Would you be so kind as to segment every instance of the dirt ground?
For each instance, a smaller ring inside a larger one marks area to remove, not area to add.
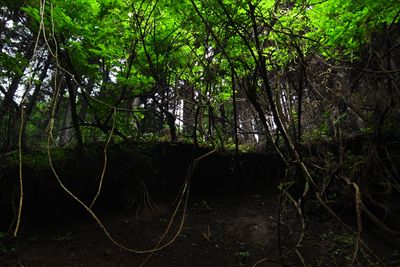
[[[88,216],[83,216],[59,219],[49,219],[25,227],[17,246],[7,248],[2,242],[1,266],[142,266],[186,266],[190,267],[271,266],[303,266],[293,249],[300,235],[300,221],[291,207],[282,208],[280,231],[281,246],[279,250],[277,208],[278,195],[269,193],[247,193],[240,196],[201,197],[197,196],[191,199],[185,214],[185,222],[176,241],[165,248],[153,254],[137,254],[128,252],[114,245],[106,236],[98,225]],[[99,216],[109,230],[113,238],[127,247],[142,250],[154,248],[167,227],[172,213],[174,199],[155,200],[153,208],[134,210],[109,211]],[[319,213],[309,222],[304,241],[299,250],[307,266],[345,266],[349,264],[354,251],[354,237],[342,229],[339,224]],[[369,229],[366,233],[366,239],[373,251],[384,259],[389,266],[400,266],[400,247],[391,246]],[[360,255],[356,262],[356,266],[377,266],[377,262],[370,256],[364,256],[360,250]],[[177,233],[182,213],[179,213],[169,232],[161,244],[165,244]],[[285,256],[279,260],[280,253]]]
[[[190,159],[208,152],[204,149],[197,152],[191,145],[180,144],[176,145],[160,144],[151,149],[136,150],[116,147],[111,150],[102,193],[95,205],[99,218],[114,239],[122,246],[140,251],[163,247],[154,253],[133,253],[114,245],[95,220],[60,189],[52,174],[45,165],[41,166],[34,162],[25,172],[30,174],[25,186],[27,190],[25,200],[23,222],[19,237],[15,241],[5,235],[5,230],[0,230],[0,266],[39,266],[75,266],[226,267],[245,266],[249,267],[284,266],[379,266],[378,261],[372,254],[379,256],[386,266],[400,266],[400,239],[386,235],[376,226],[363,218],[362,238],[370,248],[369,252],[361,245],[355,254],[356,237],[347,231],[319,205],[311,200],[304,202],[304,215],[306,226],[302,242],[297,245],[301,232],[301,221],[295,208],[287,201],[280,203],[277,187],[284,172],[283,164],[272,155],[244,154],[235,160],[230,154],[216,153],[199,162],[192,176],[187,208],[183,213],[182,207],[168,228],[175,209],[177,193],[187,175]],[[86,158],[76,157],[63,157],[56,165],[67,185],[86,202],[92,198],[102,167],[102,150],[93,149]],[[18,177],[16,168],[3,168],[0,189],[4,200],[12,199],[12,182],[6,183],[13,177]],[[3,229],[11,222],[11,212],[6,210],[10,206],[4,201],[0,217]],[[354,228],[354,212],[337,210],[344,220]],[[33,158],[37,160],[41,154],[33,154]]]

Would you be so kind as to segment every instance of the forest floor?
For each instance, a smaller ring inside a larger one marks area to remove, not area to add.
[[[143,266],[186,266],[190,267],[271,266],[301,266],[298,256],[292,251],[299,237],[300,231],[300,220],[294,211],[289,208],[281,216],[281,253],[286,255],[280,263],[279,259],[279,249],[277,235],[277,196],[268,194],[253,194],[249,193],[239,197],[225,196],[193,199],[188,206],[185,216],[185,222],[177,240],[165,248],[155,253],[148,259],[149,254],[134,254],[117,247],[109,240],[98,225],[87,216],[58,219],[49,219],[24,228],[23,233],[18,242],[18,250],[8,250],[4,242],[1,248],[4,254],[0,256],[0,266],[139,266],[146,261]],[[128,247],[143,250],[154,248],[167,227],[172,211],[171,198],[156,202],[154,209],[129,210],[110,212],[100,216],[115,240]],[[346,266],[351,260],[354,250],[354,237],[345,231],[337,222],[320,215],[309,221],[304,241],[299,250],[308,266]],[[392,246],[370,228],[364,232],[365,239],[370,245],[371,249],[391,266],[399,266],[400,248]],[[373,258],[361,256],[357,266],[378,266]],[[171,239],[178,230],[181,219],[177,219],[163,243]]]
[[[301,220],[295,208],[288,202],[282,203],[279,210],[279,193],[277,185],[281,176],[279,164],[273,157],[253,154],[241,154],[237,165],[232,165],[232,156],[224,154],[215,154],[200,162],[194,174],[186,211],[180,210],[160,245],[167,244],[178,233],[176,240],[164,248],[152,254],[129,252],[113,244],[93,218],[80,207],[73,207],[65,204],[72,202],[54,181],[49,171],[36,163],[27,172],[36,169],[36,173],[31,172],[27,194],[26,217],[23,221],[20,236],[14,241],[0,230],[0,266],[145,266],[176,267],[295,266],[349,266],[353,259],[356,240],[354,235],[344,229],[342,225],[317,204],[310,201],[305,208],[306,227],[303,242],[295,249],[301,234]],[[150,250],[156,247],[168,227],[175,208],[176,197],[186,172],[192,148],[184,145],[171,146],[161,145],[152,150],[138,152],[116,148],[111,150],[103,192],[96,205],[102,207],[96,211],[100,219],[115,240],[124,246],[137,250]],[[374,254],[380,257],[387,266],[400,266],[400,242],[382,233],[378,227],[364,220],[362,236]],[[92,180],[83,180],[91,176],[95,180],[101,168],[101,154],[95,157],[91,156],[79,167],[82,158],[60,161],[56,168],[61,169],[75,191],[90,184]],[[126,208],[126,200],[145,192],[138,189],[143,181],[150,186],[157,175],[155,190],[151,193],[153,206],[143,205],[146,195],[135,199],[136,203],[130,208]],[[376,259],[360,248],[352,266],[379,266]],[[341,218],[354,228],[354,214],[347,211]],[[7,178],[14,172],[3,170],[3,195],[11,190],[4,187]],[[134,181],[131,177],[140,177],[144,180]],[[173,177],[182,177],[174,182]],[[81,181],[76,186],[72,181]],[[180,229],[183,214],[184,224]],[[83,197],[89,191],[83,191]]]

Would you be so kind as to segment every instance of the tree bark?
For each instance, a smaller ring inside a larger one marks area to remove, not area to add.
[[[21,131],[22,131],[22,145],[25,149],[27,143],[26,132],[26,127],[34,108],[42,86],[43,82],[47,75],[47,72],[51,62],[51,60],[49,57],[46,61],[41,73],[39,77],[39,81],[35,86],[34,92],[32,94],[26,108],[25,109],[24,116],[24,120]]]
[[[10,109],[12,108],[14,101],[13,99],[21,81],[24,76],[25,75],[21,74],[17,75],[13,78],[9,87],[0,106],[0,122],[1,122],[3,118],[7,113],[11,111]],[[29,47],[24,55],[24,58],[28,61],[30,61],[33,55],[34,49],[34,43],[32,43]],[[25,72],[26,67],[24,67],[21,71],[21,73]]]
[[[76,86],[74,86],[71,80],[70,74],[66,74],[66,82],[68,90],[69,96],[69,101],[71,112],[71,117],[74,130],[77,143],[77,147],[79,151],[83,149],[83,141],[79,125],[79,118],[77,113],[76,98]]]

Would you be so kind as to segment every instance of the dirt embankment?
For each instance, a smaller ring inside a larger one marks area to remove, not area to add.
[[[111,235],[120,245],[139,250],[153,249],[174,242],[153,254],[131,253],[113,244],[94,220],[59,187],[51,171],[44,162],[43,155],[34,153],[28,156],[29,162],[24,167],[26,193],[21,236],[15,241],[0,235],[0,266],[93,266],[142,266],[198,266],[232,267],[237,266],[302,266],[301,259],[312,266],[344,266],[352,262],[356,241],[355,236],[348,232],[323,209],[311,201],[305,207],[307,222],[302,245],[296,249],[296,245],[302,233],[300,219],[296,210],[288,201],[281,202],[277,186],[284,173],[283,163],[275,156],[255,153],[242,154],[237,158],[231,153],[214,152],[199,162],[190,176],[190,194],[179,198],[179,194],[193,160],[209,152],[206,148],[195,149],[192,145],[163,143],[154,146],[130,148],[115,146],[110,148],[102,191],[94,210]],[[87,204],[93,199],[102,172],[104,159],[101,146],[92,148],[78,158],[72,151],[55,158],[55,167],[64,183]],[[374,252],[382,258],[388,266],[399,266],[400,248],[386,239],[375,227],[366,225],[363,230],[363,236]],[[16,166],[8,165],[1,171],[2,208],[8,216],[0,217],[4,227],[8,226],[12,219],[12,208],[6,204],[18,179]],[[377,260],[370,256],[365,256],[361,250],[355,266],[377,266]],[[179,199],[183,202],[172,220]]]

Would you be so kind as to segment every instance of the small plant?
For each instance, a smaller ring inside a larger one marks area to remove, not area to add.
[[[236,255],[240,258],[239,259],[240,264],[242,264],[246,262],[250,259],[250,252],[248,251],[238,251],[240,252],[236,252],[235,255]]]
[[[67,242],[72,240],[72,232],[68,232],[62,235],[60,234],[61,235],[56,235],[53,239],[59,242]]]
[[[16,249],[13,241],[10,236],[6,233],[4,232],[0,232],[0,255],[7,255],[15,253]]]
[[[247,251],[241,251],[238,253],[239,257],[244,258],[249,258],[250,257],[250,253]]]
[[[334,241],[343,245],[348,246],[352,246],[354,243],[354,236],[351,234],[340,234],[342,235],[337,235],[334,237]]]

